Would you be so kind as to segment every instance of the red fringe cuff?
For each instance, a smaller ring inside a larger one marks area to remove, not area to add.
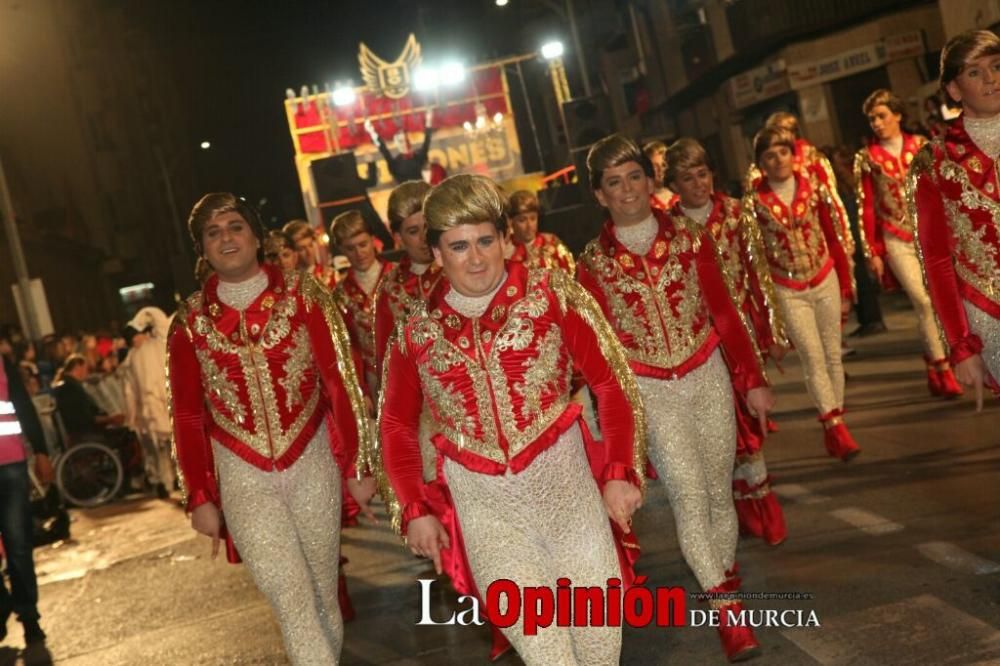
[[[402,512],[401,527],[401,532],[405,535],[407,531],[408,525],[411,520],[429,515],[433,515],[433,512],[425,500],[416,500],[407,504]]]
[[[635,469],[622,463],[616,462],[607,463],[599,479],[601,487],[609,481],[614,480],[626,481],[637,487],[641,487],[641,482]]]

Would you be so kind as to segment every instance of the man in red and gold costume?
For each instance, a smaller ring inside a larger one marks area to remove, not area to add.
[[[744,395],[749,411],[764,424],[773,403],[754,345],[732,300],[716,258],[715,243],[702,227],[650,207],[650,195],[654,187],[652,166],[632,140],[614,134],[593,145],[587,159],[591,188],[610,216],[597,239],[590,242],[578,261],[578,279],[595,297],[624,346],[649,413],[649,457],[667,489],[683,554],[703,590],[714,595],[728,595],[739,587],[735,558],[738,535],[738,523],[731,492],[736,440],[734,389]],[[729,659],[746,659],[760,649],[750,628],[728,624],[726,611],[740,612],[742,603],[726,596],[712,598],[723,622],[718,631]]]
[[[976,390],[977,408],[981,408],[983,385],[1000,391],[1000,273],[1000,233],[997,226],[1000,201],[997,161],[1000,156],[1000,39],[993,32],[983,30],[966,32],[952,39],[941,52],[941,84],[948,97],[962,106],[962,115],[950,123],[944,135],[926,144],[911,164],[908,197],[910,212],[916,221],[916,238],[930,297],[950,350],[950,361],[960,382]]]
[[[291,240],[299,256],[298,268],[311,273],[323,284],[332,289],[336,281],[336,275],[332,267],[324,265],[320,259],[322,249],[316,237],[316,233],[308,221],[301,219],[296,219],[285,224],[282,230]]]
[[[346,256],[351,266],[344,278],[333,287],[333,298],[339,308],[350,333],[353,347],[359,351],[362,360],[364,388],[372,404],[377,400],[378,374],[376,368],[375,319],[375,304],[379,284],[391,268],[391,264],[378,260],[374,240],[360,211],[351,210],[340,214],[333,219],[330,229],[331,242]]]
[[[497,184],[482,176],[460,175],[444,180],[424,201],[429,243],[447,278],[434,289],[425,305],[396,331],[387,356],[386,382],[380,406],[382,448],[369,457],[377,475],[384,464],[383,492],[400,521],[409,546],[416,554],[433,558],[440,572],[442,548],[459,549],[465,556],[480,594],[499,579],[511,579],[519,586],[554,586],[558,578],[568,577],[574,585],[606,587],[609,578],[623,577],[609,518],[627,534],[630,517],[641,502],[641,472],[644,467],[644,420],[641,402],[623,350],[593,299],[563,272],[533,269],[503,260],[506,197]],[[621,627],[550,627],[536,635],[525,635],[522,619],[503,631],[527,665],[618,663],[621,645]],[[420,411],[425,400],[433,417],[440,473],[454,503],[457,525],[447,530],[434,514],[423,478],[418,438]],[[604,443],[588,447],[579,407],[570,401],[570,378],[576,366],[599,398]]]
[[[807,390],[819,412],[819,420],[824,426],[824,443],[829,455],[848,461],[861,451],[843,421],[845,380],[841,355],[841,321],[849,310],[853,296],[853,280],[845,229],[838,224],[835,211],[825,186],[793,169],[794,136],[777,126],[765,126],[754,138],[755,161],[765,177],[747,195],[747,223],[756,229],[752,232],[761,238],[765,256],[775,287],[777,305],[785,323],[787,334],[801,358]]]
[[[376,363],[380,377],[389,339],[396,327],[422,306],[443,276],[440,265],[436,263],[426,240],[426,227],[422,206],[431,186],[423,181],[406,181],[391,192],[387,206],[390,227],[398,245],[402,247],[405,253],[401,261],[389,270],[378,289],[375,317],[375,333]],[[421,450],[424,455],[424,477],[428,482],[436,478],[436,456],[430,438],[430,414],[425,410],[421,418]]]
[[[901,126],[904,110],[903,101],[889,90],[880,89],[873,92],[865,101],[862,108],[875,135],[855,156],[854,165],[863,252],[871,272],[884,287],[891,289],[896,281],[901,284],[917,313],[924,344],[929,389],[932,395],[952,398],[961,396],[962,392],[946,358],[941,335],[923,279],[914,241],[913,219],[905,208],[905,192],[906,176],[913,158],[927,140],[922,136],[903,133]]]
[[[784,325],[776,308],[773,284],[763,256],[760,238],[753,234],[755,227],[744,223],[742,202],[714,189],[714,179],[705,148],[694,139],[682,138],[669,147],[667,153],[666,180],[679,199],[668,214],[683,221],[678,224],[692,222],[707,229],[715,244],[719,261],[736,305],[754,337],[758,350],[780,362],[788,345],[784,333]],[[772,493],[762,447],[766,433],[736,391],[737,450],[733,481],[733,494],[741,531],[763,539],[772,546],[785,540],[787,533],[784,517],[776,496]]]
[[[256,213],[231,193],[217,193],[204,196],[193,208],[188,225],[196,249],[215,269],[203,288],[183,302],[174,319],[168,342],[168,367],[175,450],[194,530],[213,538],[213,558],[225,538],[230,561],[244,561],[258,587],[269,600],[282,629],[286,650],[294,664],[338,663],[344,633],[338,601],[338,571],[342,478],[357,501],[364,505],[370,497],[369,485],[354,479],[356,451],[371,437],[344,325],[326,289],[313,275],[282,271],[261,261],[264,232]]]
[[[512,246],[511,261],[523,263],[529,268],[558,268],[570,275],[575,274],[575,264],[572,254],[555,234],[538,231],[540,209],[537,195],[525,190],[521,190],[514,193],[509,197],[507,215]]]

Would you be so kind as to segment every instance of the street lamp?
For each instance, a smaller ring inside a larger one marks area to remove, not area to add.
[[[206,140],[207,141],[202,141],[200,144],[200,148],[204,150],[207,150],[211,148],[211,144],[210,142]]]
[[[508,4],[508,0],[495,0],[495,2],[496,6],[500,7],[504,7]]]

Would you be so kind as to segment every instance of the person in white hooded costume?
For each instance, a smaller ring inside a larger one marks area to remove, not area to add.
[[[128,426],[139,433],[143,445],[146,477],[161,498],[166,498],[174,487],[175,469],[171,454],[171,427],[166,386],[166,342],[171,319],[159,308],[151,306],[139,310],[128,326],[145,335],[145,339],[136,340],[123,363],[127,422]]]

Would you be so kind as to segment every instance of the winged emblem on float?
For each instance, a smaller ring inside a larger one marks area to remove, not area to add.
[[[391,63],[380,58],[362,42],[360,46],[358,59],[362,78],[366,86],[371,92],[382,95],[391,99],[400,99],[408,94],[411,80],[411,75],[420,62],[420,46],[414,35],[410,34],[399,57]]]

